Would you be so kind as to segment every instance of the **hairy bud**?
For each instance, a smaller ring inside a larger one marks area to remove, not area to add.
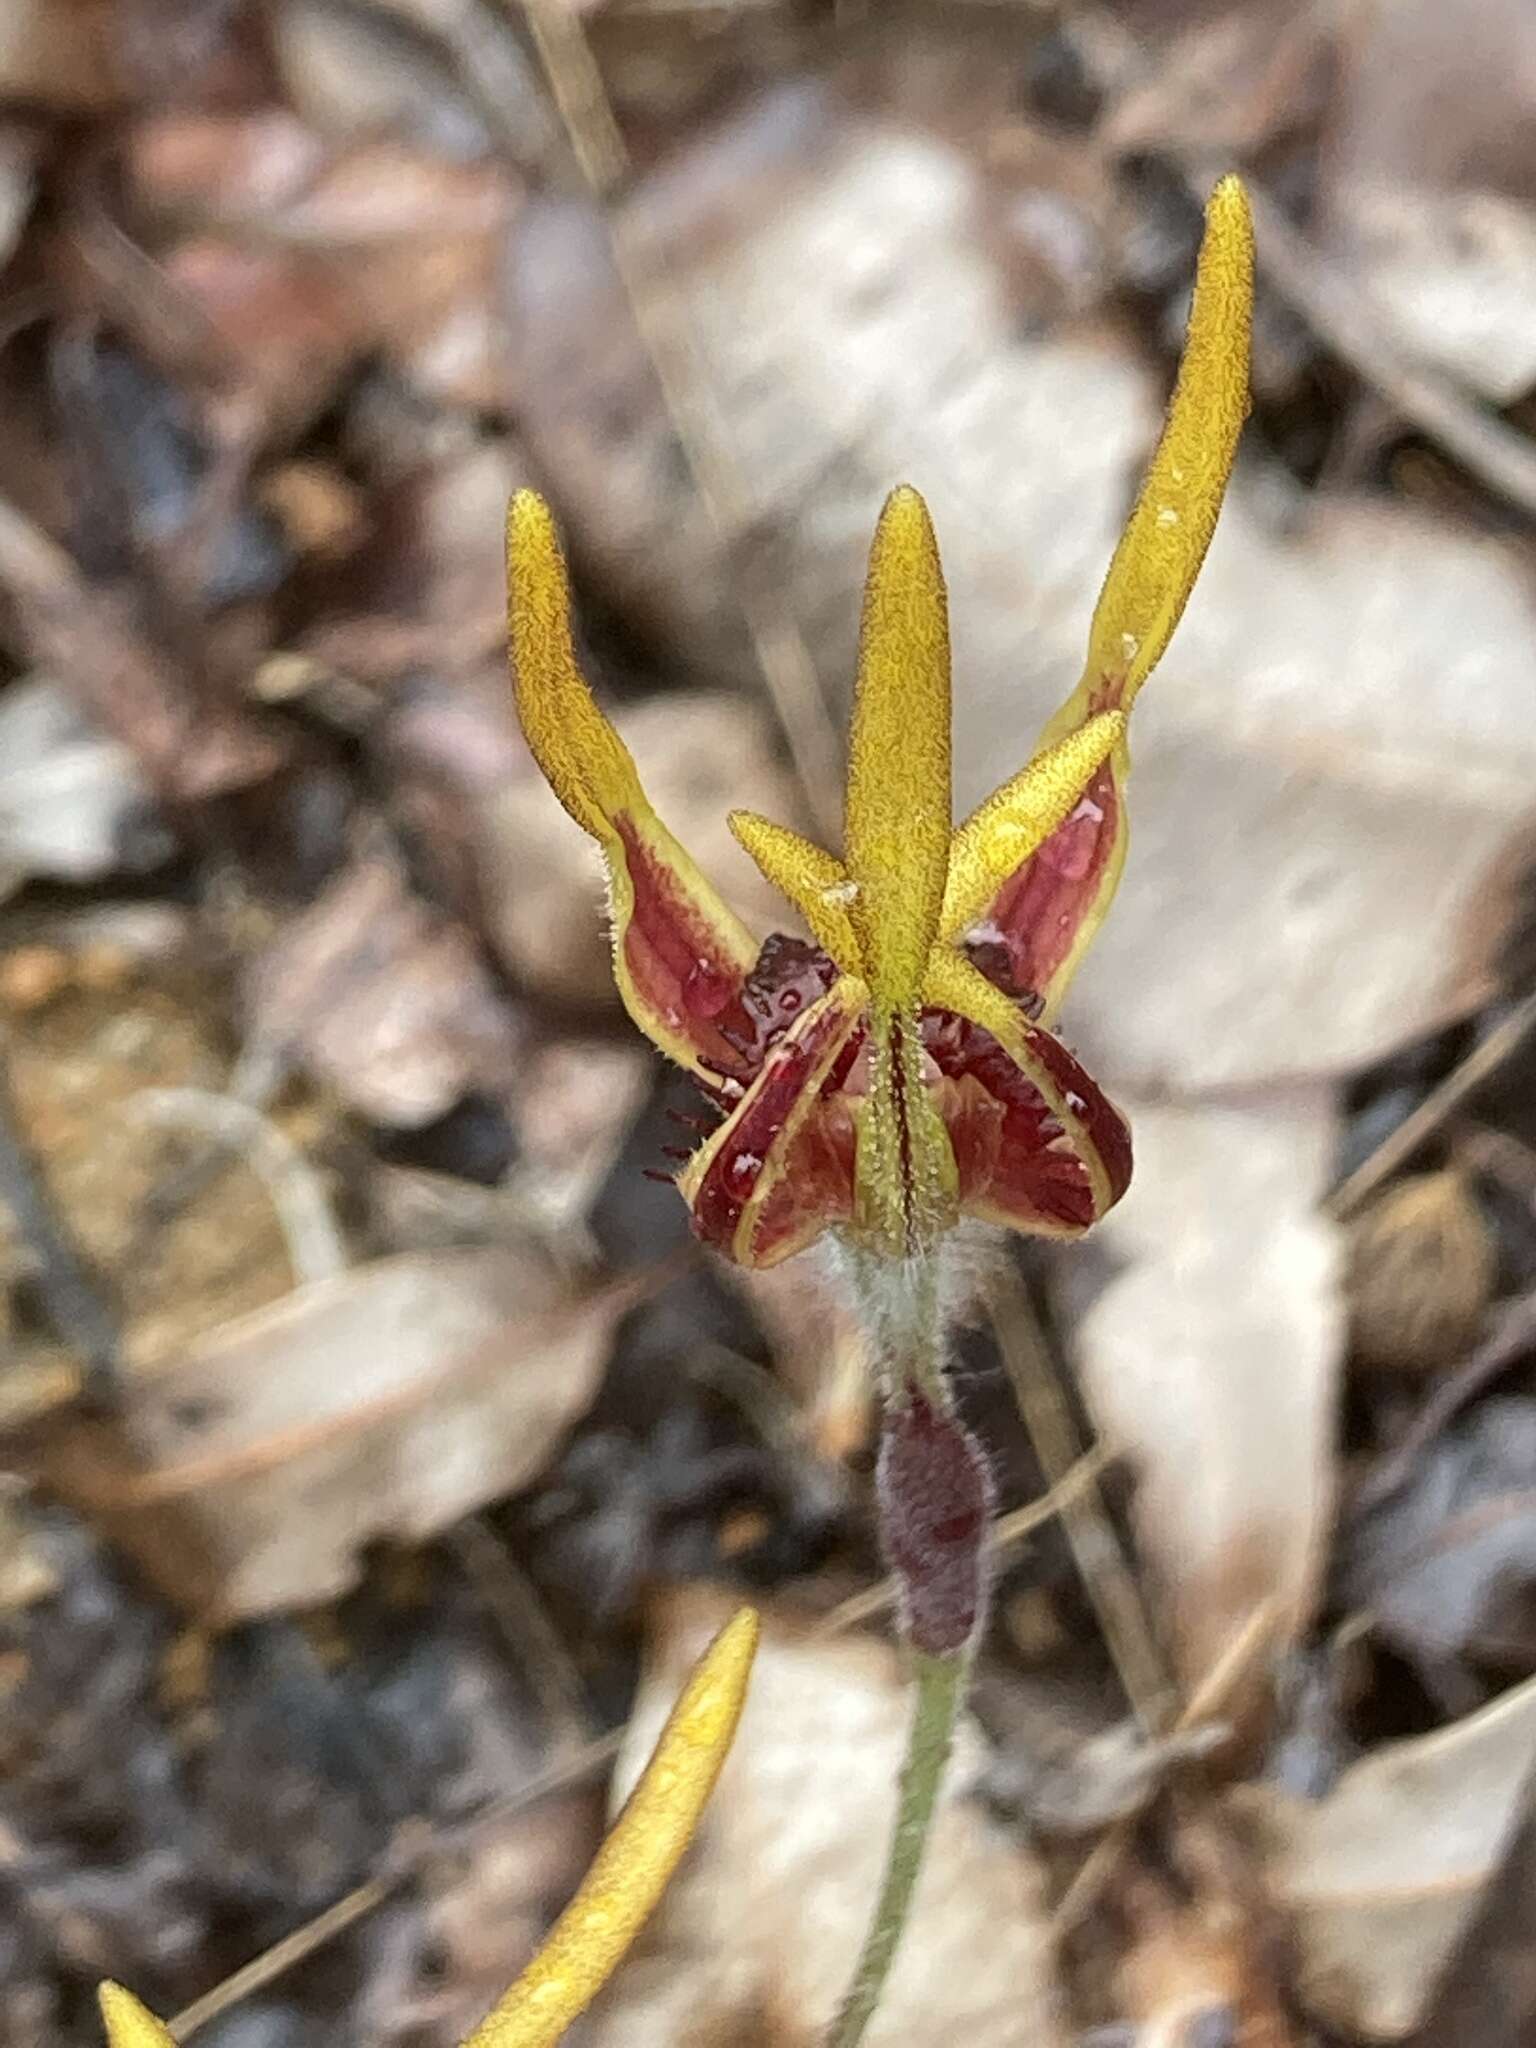
[[[976,1629],[984,1598],[984,1538],[992,1504],[991,1476],[979,1446],[957,1418],[910,1390],[893,1404],[885,1416],[877,1469],[877,1486],[886,1551],[901,1590],[910,1640],[920,1651],[940,1657],[963,1649]]]

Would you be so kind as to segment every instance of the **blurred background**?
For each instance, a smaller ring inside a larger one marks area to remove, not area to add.
[[[0,40],[0,2027],[7,2048],[88,2048],[97,1976],[123,1978],[203,2048],[451,2048],[523,1963],[593,1851],[611,1792],[713,1625],[746,1591],[768,1623],[750,1713],[703,1838],[650,1936],[578,2035],[589,2048],[809,2048],[844,1983],[881,1855],[906,1707],[871,1521],[868,1361],[812,1259],[750,1281],[694,1251],[665,1169],[695,1103],[627,1026],[609,985],[597,861],[535,774],[510,715],[503,651],[503,501],[534,482],[569,539],[588,665],[667,820],[762,934],[786,924],[723,826],[743,804],[835,839],[858,588],[878,503],[903,478],[927,494],[946,556],[956,648],[957,809],[1013,771],[1078,673],[1091,607],[1169,390],[1209,184],[1240,169],[1260,230],[1253,411],[1219,535],[1187,617],[1137,713],[1126,884],[1068,1005],[1065,1034],[1134,1119],[1137,1181],[1087,1246],[978,1256],[958,1376],[1001,1488],[994,1616],[919,1915],[872,2042],[907,2048],[1344,2048],[1379,2041],[1513,2048],[1536,2031],[1536,1126],[1528,873],[1536,824],[1536,18],[1526,0],[993,0],[4,0]]]

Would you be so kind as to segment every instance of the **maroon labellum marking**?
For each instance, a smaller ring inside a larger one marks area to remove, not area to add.
[[[742,1051],[757,1064],[792,1025],[799,1014],[831,988],[839,973],[829,956],[811,944],[776,932],[765,939],[757,960],[743,986],[743,1005],[752,1027],[751,1039],[743,1043]]]
[[[938,1095],[956,1159],[961,1204],[1028,1226],[1033,1221],[1073,1231],[1087,1229],[1098,1213],[1089,1167],[1035,1085],[989,1032],[947,1011],[928,1010],[922,1015],[923,1043],[944,1078]],[[1029,1031],[1030,1048],[1073,1111],[1104,1168],[1112,1200],[1122,1193],[1131,1173],[1129,1134],[1122,1119],[1078,1062],[1051,1033],[1034,1026]]]
[[[1001,888],[983,917],[988,958],[976,962],[994,983],[1010,993],[1045,989],[1069,952],[1080,925],[1097,895],[1119,828],[1119,797],[1109,764],[1099,770],[1073,813]],[[1008,962],[1005,981],[995,969],[994,946],[1000,948]]]
[[[741,999],[746,976],[737,962],[722,951],[711,923],[668,868],[651,850],[628,817],[615,817],[633,895],[633,911],[622,938],[624,958],[639,997],[669,1030],[686,1040],[709,1070],[740,1079],[751,1070],[732,1043],[733,1035],[750,1039],[753,1029]]]

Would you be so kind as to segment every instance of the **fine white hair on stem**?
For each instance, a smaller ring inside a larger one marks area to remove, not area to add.
[[[124,1107],[133,1118],[160,1127],[193,1130],[242,1160],[261,1181],[271,1201],[284,1236],[295,1282],[303,1284],[328,1278],[345,1269],[349,1262],[345,1246],[317,1171],[298,1146],[257,1109],[233,1095],[187,1087],[145,1089],[132,1096]]]

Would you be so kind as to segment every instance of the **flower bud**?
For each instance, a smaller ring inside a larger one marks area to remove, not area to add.
[[[975,1632],[984,1601],[984,1538],[992,1504],[992,1480],[980,1447],[955,1416],[911,1390],[893,1402],[885,1415],[876,1478],[886,1552],[901,1591],[909,1638],[918,1650],[937,1657],[963,1650]]]

